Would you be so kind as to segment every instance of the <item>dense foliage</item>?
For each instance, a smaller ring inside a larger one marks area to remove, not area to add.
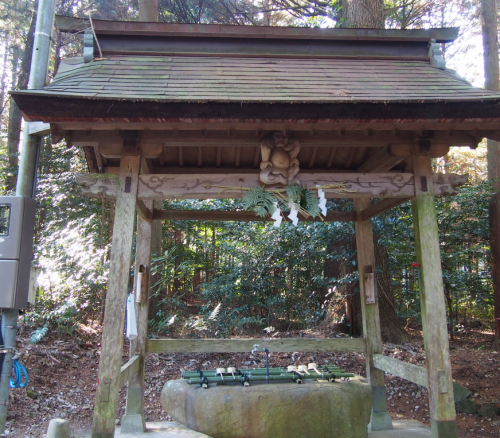
[[[344,320],[345,302],[354,301],[358,292],[354,248],[354,227],[348,223],[300,223],[296,228],[287,223],[278,228],[259,222],[246,223],[199,221],[166,221],[163,225],[161,250],[154,257],[154,279],[150,326],[158,333],[183,333],[224,336],[246,330],[279,329]],[[38,304],[28,312],[27,320],[42,330],[34,337],[43,336],[45,324],[55,323],[61,331],[70,332],[81,322],[101,320],[107,280],[109,249],[112,238],[113,200],[83,197],[79,192],[73,174],[87,171],[82,152],[62,142],[52,147],[47,139],[42,149],[37,196],[40,205],[36,233],[36,265],[40,270]],[[472,172],[469,186],[463,188],[458,196],[436,199],[448,316],[453,332],[469,317],[478,317],[492,322],[492,293],[488,222],[489,187],[485,181],[485,155],[482,147],[476,151],[454,152],[444,160],[435,161],[436,169],[442,172]],[[0,104],[2,129],[0,135],[0,194],[13,194],[19,146],[20,115],[6,90],[26,87],[32,39],[36,1],[3,1],[0,6],[0,55],[2,59]],[[296,25],[303,26],[342,26],[341,2],[271,0],[259,2],[245,0],[196,2],[189,0],[160,0],[161,21],[175,22]],[[380,274],[386,281],[379,284],[379,292],[387,294],[401,321],[419,315],[419,269],[411,266],[415,261],[411,207],[410,202],[373,219]],[[436,2],[398,0],[387,2],[387,26],[400,28],[444,26],[466,23],[461,40],[478,32],[478,4],[456,0]],[[126,0],[90,0],[86,1],[60,0],[57,11],[62,14],[107,19],[132,20],[137,18],[137,2]],[[183,209],[226,210],[245,209],[242,201],[165,202],[164,207]],[[79,50],[80,39],[59,35],[54,44],[51,74],[55,71],[61,57]],[[449,63],[454,64],[454,55],[465,51],[464,45],[459,44],[445,49]],[[349,203],[329,201],[329,209],[351,209]],[[333,276],[328,265],[342,263]]]

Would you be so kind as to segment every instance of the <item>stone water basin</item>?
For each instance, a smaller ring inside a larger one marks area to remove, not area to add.
[[[161,403],[166,412],[175,420],[194,430],[218,438],[368,438],[367,427],[369,422],[372,404],[372,388],[362,377],[355,377],[348,381],[328,382],[307,381],[303,384],[289,383],[253,384],[247,388],[239,384],[212,386],[208,389],[204,389],[197,385],[190,385],[183,379],[166,382],[161,394]]]

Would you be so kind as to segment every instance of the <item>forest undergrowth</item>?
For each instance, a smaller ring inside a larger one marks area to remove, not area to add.
[[[11,390],[10,395],[7,429],[11,438],[44,437],[51,418],[67,418],[70,422],[73,438],[87,437],[91,427],[100,348],[100,329],[98,325],[86,325],[80,324],[73,334],[62,334],[56,330],[51,330],[36,344],[30,344],[30,333],[26,326],[21,328],[16,347],[20,356],[20,360],[28,369],[30,380],[28,388]],[[489,402],[500,406],[500,394],[497,383],[500,379],[500,353],[493,333],[476,321],[456,334],[450,345],[454,379],[472,391],[472,399],[480,406]],[[166,381],[180,377],[181,370],[213,369],[219,367],[265,366],[265,358],[250,352],[237,354],[148,354],[146,365],[145,409],[146,421],[167,421],[172,420],[160,405],[160,392]],[[393,376],[387,376],[386,381],[388,406],[393,419],[414,419],[430,425],[427,394],[425,388]],[[365,376],[365,361],[363,353],[270,353],[271,366],[282,366],[312,362],[335,364],[351,372]],[[470,438],[500,435],[500,416],[484,417],[480,415],[458,414],[459,438]],[[425,363],[425,354],[422,345],[421,327],[409,327],[410,342],[401,345],[384,344],[384,354],[421,366]],[[342,337],[347,336],[332,329],[274,332],[273,337]],[[124,413],[126,389],[120,392],[118,404],[118,423]],[[123,362],[128,360],[128,341],[126,341]],[[260,334],[251,333],[251,337],[268,337],[267,333]]]

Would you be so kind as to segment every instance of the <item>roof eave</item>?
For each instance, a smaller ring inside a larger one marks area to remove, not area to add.
[[[30,91],[15,91],[11,94],[28,121],[58,122],[65,121],[93,121],[102,123],[116,121],[132,121],[159,122],[189,119],[248,121],[259,120],[297,122],[306,120],[313,121],[348,122],[359,123],[383,121],[392,121],[402,124],[406,121],[419,120],[439,120],[443,121],[500,119],[500,97],[469,100],[401,101],[381,101],[377,102],[359,101],[329,102],[250,102],[178,101],[128,100],[112,98],[93,99],[89,97],[60,96]]]

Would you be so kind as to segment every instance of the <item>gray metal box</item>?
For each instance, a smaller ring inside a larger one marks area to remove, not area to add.
[[[30,198],[15,196],[0,196],[0,308],[9,308],[22,309],[27,306],[31,264],[33,257],[33,240],[36,212],[36,201]]]

